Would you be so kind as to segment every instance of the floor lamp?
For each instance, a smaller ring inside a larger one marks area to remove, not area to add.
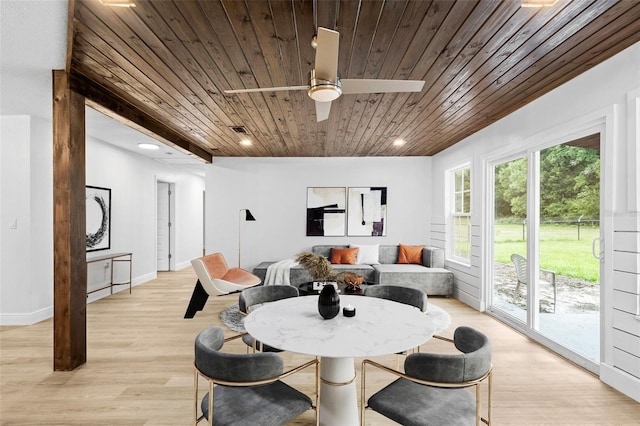
[[[244,211],[245,212],[244,221],[256,221],[255,217],[252,215],[249,209],[240,209],[239,214],[239,220],[238,253],[238,267],[241,267],[240,261],[241,255],[241,233],[243,218],[242,212]]]

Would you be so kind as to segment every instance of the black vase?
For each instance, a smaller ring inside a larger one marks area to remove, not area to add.
[[[332,284],[326,284],[320,293],[318,300],[318,310],[321,316],[326,319],[332,319],[339,313],[340,309],[340,301],[339,296],[335,288]]]

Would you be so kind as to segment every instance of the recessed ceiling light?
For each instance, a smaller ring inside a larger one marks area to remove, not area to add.
[[[104,6],[115,7],[136,7],[135,3],[131,0],[100,0],[100,3],[104,5]]]
[[[250,146],[252,145],[252,141],[248,139],[242,139],[240,143],[244,146]]]
[[[550,7],[556,4],[558,0],[524,0],[521,5],[522,7],[535,8]]]
[[[139,143],[138,146],[140,149],[151,150],[158,150],[160,147],[158,145],[149,143]]]
[[[405,144],[405,141],[403,139],[399,138],[393,142],[394,147],[395,146],[401,146]]]

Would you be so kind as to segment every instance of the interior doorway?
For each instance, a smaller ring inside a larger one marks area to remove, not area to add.
[[[156,211],[157,225],[157,271],[168,271],[175,270],[175,262],[172,254],[175,238],[173,222],[174,222],[174,210],[175,188],[173,183],[161,181],[157,181],[157,207]]]
[[[602,208],[600,161],[600,134],[587,136],[524,153],[520,156],[493,164],[492,272],[491,311],[569,358],[594,372],[598,372],[600,360],[600,317],[602,270],[600,213]]]

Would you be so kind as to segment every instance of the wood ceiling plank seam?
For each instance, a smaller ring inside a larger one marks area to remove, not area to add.
[[[396,38],[408,5],[407,1],[403,2],[399,1],[390,3],[386,2],[381,9],[372,41],[371,42],[364,74],[364,78],[384,78],[380,76],[383,65],[387,60],[388,54],[391,50],[391,46]],[[363,104],[364,109],[353,131],[353,136],[351,139],[351,152],[358,154],[362,154],[363,150],[363,134],[370,125],[371,121],[377,110],[384,96],[393,97],[399,95],[391,93],[383,94],[372,93],[362,97],[367,99]]]
[[[275,36],[278,41],[278,50],[279,58],[282,64],[285,81],[289,84],[294,84],[305,81],[302,77],[300,58],[300,49],[296,26],[295,15],[292,10],[285,10],[282,6],[289,4],[281,1],[275,2],[271,0],[269,4],[271,13],[273,18]],[[297,146],[296,155],[299,156],[306,154],[309,144],[309,133],[306,124],[309,119],[301,114],[302,109],[302,104],[309,101],[306,92],[298,91],[293,91],[289,93],[291,100],[291,112],[294,118],[288,124],[295,127],[295,134],[292,133],[294,141]],[[311,50],[310,43],[306,47]]]
[[[612,56],[616,52],[620,52],[622,49],[640,41],[640,32],[637,32],[633,38],[628,37],[622,40],[616,47],[614,52],[604,52],[600,55],[594,56],[598,60],[605,60]],[[431,151],[436,153],[445,147],[451,146],[449,139],[459,141],[467,137],[463,134],[452,134],[446,142],[447,143],[442,142],[429,148]],[[578,74],[590,69],[593,65],[582,64],[575,68],[575,73]],[[509,114],[508,110],[505,114],[503,111],[500,115],[501,118]],[[490,117],[487,117],[485,122],[490,123]],[[474,133],[476,132],[467,130],[466,133]],[[521,101],[516,105],[522,105]],[[602,56],[602,58],[597,58],[597,56]]]
[[[442,36],[440,32],[443,27],[449,27],[458,29],[462,25],[464,21],[460,16],[465,16],[473,10],[473,2],[461,2],[455,3],[434,1],[433,6],[428,13],[428,21],[434,20],[436,22],[425,22],[418,31],[418,37],[421,37],[425,32],[428,39],[427,43],[422,44],[421,53],[415,52],[418,59],[408,59],[409,65],[400,64],[398,69],[410,69],[408,75],[417,79],[423,79],[428,69],[430,69],[437,58],[442,52],[447,43],[451,41],[451,36]],[[390,137],[389,135],[397,132],[397,127],[405,120],[396,120],[396,126],[392,128],[387,127],[386,132],[386,137]],[[420,98],[420,94],[413,94],[412,105]],[[398,103],[400,110],[406,109],[405,103]],[[397,112],[394,117],[399,113]]]
[[[308,72],[314,67],[315,50],[308,48],[315,33],[315,28],[313,24],[313,12],[311,3],[291,0],[292,14],[294,17],[298,50],[299,68],[303,78],[308,78]],[[315,103],[303,92],[304,102],[300,103],[299,114],[304,122],[308,133],[305,151],[320,156],[324,156],[324,150],[327,136],[326,131],[321,131],[327,123],[318,123],[315,118]]]
[[[286,79],[286,73],[282,70],[287,67],[282,59],[280,41],[272,11],[268,2],[253,2],[247,10],[256,35],[256,39],[261,51],[272,84],[276,86],[288,86],[291,82]],[[292,98],[288,92],[274,92],[270,96],[278,102],[274,103],[281,109],[272,112],[274,119],[281,123],[283,142],[288,148],[290,155],[299,156],[301,152],[300,137],[293,110]]]
[[[549,37],[550,43],[539,45],[525,58],[517,65],[512,68],[513,72],[508,81],[504,81],[497,92],[491,93],[486,89],[481,92],[478,97],[480,100],[472,105],[474,110],[479,112],[484,110],[488,104],[508,93],[512,81],[516,84],[519,75],[523,75],[522,79],[532,78],[533,75],[542,71],[538,63],[545,54],[551,55],[545,60],[550,62],[553,59],[558,59],[552,52],[569,38],[578,33],[571,33],[567,25]],[[459,126],[461,121],[466,121],[463,110],[459,110],[455,115],[455,120],[449,120],[448,128],[453,128]],[[594,17],[593,8],[589,7],[581,16],[591,24],[598,16]],[[605,12],[595,1],[591,6],[597,7],[601,14]],[[526,63],[536,63],[535,67],[526,67]],[[509,104],[516,104],[515,100],[509,100]],[[586,31],[584,29],[578,32]],[[560,50],[555,52],[559,54]],[[528,60],[530,55],[532,59]],[[541,50],[544,54],[540,54]]]
[[[422,91],[419,95],[415,96],[418,100],[413,108],[411,108],[412,112],[416,111],[421,112],[421,105],[432,102],[438,95],[449,83],[451,79],[437,84],[439,81],[448,79],[445,75],[453,75],[457,69],[458,71],[471,60],[484,44],[484,40],[476,38],[482,27],[487,22],[490,26],[492,22],[491,17],[495,15],[497,8],[503,3],[493,0],[483,0],[473,9],[471,13],[457,32],[452,38],[453,43],[450,43],[445,49],[448,55],[440,55],[434,64],[434,68],[442,71],[429,74],[434,76],[428,81],[424,81],[427,89]],[[473,50],[470,55],[462,55],[462,51],[471,45]],[[388,140],[392,138],[392,134],[388,134],[383,138]],[[399,133],[397,126],[391,133]]]
[[[83,41],[93,48],[91,52],[97,62],[107,64],[112,64],[111,67],[104,66],[113,71],[114,75],[119,75],[116,71],[120,70],[125,74],[132,77],[131,80],[122,78],[122,80],[129,80],[130,84],[142,92],[141,88],[144,87],[155,93],[157,92],[150,87],[154,86],[167,96],[168,99],[158,104],[174,108],[172,114],[175,114],[176,105],[172,104],[175,100],[144,73],[113,48],[102,38],[93,32],[81,22],[79,20],[76,24],[76,29],[78,33],[75,39],[76,43],[74,55],[76,56],[75,60],[82,61],[82,56],[78,57],[85,50],[82,46]],[[137,86],[136,83],[146,79],[146,85]],[[98,61],[94,56],[99,56],[102,60]],[[89,52],[83,54],[89,55]],[[133,76],[134,72],[137,76]]]
[[[478,53],[461,69],[455,74],[454,78],[444,89],[442,93],[445,98],[442,103],[442,105],[455,103],[452,99],[456,95],[462,96],[466,89],[471,88],[474,84],[474,76],[478,70],[485,66],[498,51],[514,33],[516,28],[520,28],[523,24],[519,14],[523,9],[517,5],[511,16],[507,17],[508,12],[501,15],[507,18],[507,22],[502,23],[502,20],[498,20],[495,25],[488,25],[493,28],[493,33],[488,41],[483,43],[482,54]],[[488,34],[490,32],[484,31]]]
[[[455,35],[466,28],[465,24],[476,10],[481,10],[484,8],[477,8],[478,2],[457,2],[448,12],[440,24],[436,35],[430,40],[429,44],[424,50],[419,60],[416,64],[412,72],[413,75],[421,75],[420,79],[425,80],[425,85],[427,90],[413,96],[412,107],[408,109],[403,108],[406,113],[421,105],[420,101],[430,89],[429,82],[430,71],[434,68],[439,58],[444,56],[454,58],[455,54],[444,55],[450,45],[456,46],[458,42]],[[390,138],[392,134],[399,133],[398,127],[404,125],[404,120],[396,120],[396,126],[386,128],[383,138]],[[444,27],[450,29],[442,32],[439,30]],[[458,47],[455,49],[462,49],[462,47]]]
[[[118,20],[109,21],[113,26],[107,26],[99,16],[94,14],[92,10],[86,7],[92,3],[84,2],[76,11],[80,14],[77,18],[99,38],[104,40],[106,45],[115,51],[127,61],[130,61],[134,67],[138,69],[159,86],[162,86],[163,91],[167,93],[168,86],[174,89],[173,94],[169,95],[180,105],[181,105],[197,117],[198,113],[203,115],[197,119],[203,123],[206,123],[207,119],[205,115],[201,113],[198,108],[191,108],[193,105],[193,101],[187,98],[188,93],[185,95],[188,89],[179,79],[169,82],[164,74],[155,69],[150,67],[145,71],[134,65],[134,63],[155,63],[155,58],[149,55],[145,46],[137,45],[131,45],[121,38],[119,34],[127,34],[127,27],[124,23],[118,26]],[[206,137],[210,132],[218,133],[213,129],[205,125],[207,131],[204,136]],[[111,13],[113,8],[103,8],[99,10]],[[176,90],[175,83],[183,86],[183,90]],[[114,43],[120,47],[118,48],[113,47]],[[88,13],[82,14],[83,9]],[[128,57],[134,58],[133,62]],[[166,83],[161,85],[157,82]],[[124,24],[126,28],[121,28]],[[107,42],[111,38],[111,43]],[[176,75],[170,72],[170,75]],[[153,77],[149,75],[153,73]]]
[[[335,16],[336,9],[335,5],[338,0],[329,1],[321,0],[316,2],[317,11],[313,12],[317,14],[317,23],[318,27],[322,27],[330,29],[335,30],[334,26],[336,19],[336,14]]]
[[[167,112],[165,117],[176,116],[177,109],[172,103],[174,99],[152,80],[148,78],[145,74],[123,57],[122,58],[125,63],[118,64],[117,58],[122,57],[100,38],[90,40],[85,38],[86,32],[75,37],[76,45],[82,49],[82,44],[86,43],[94,48],[90,52],[86,51],[83,57],[75,57],[74,60],[81,64],[83,58],[89,61],[93,61],[98,64],[118,78],[122,81],[127,83],[132,89],[125,92],[125,96],[130,95],[137,92],[142,93],[165,93],[167,99],[162,100],[162,98],[150,99],[151,103],[145,103],[144,99],[149,95],[141,95],[140,99],[136,99],[136,101],[148,106],[151,110],[156,110],[159,108]],[[199,122],[187,120],[188,124],[184,123],[187,127],[181,131],[198,138],[202,137],[197,133],[193,134],[193,128],[197,128]],[[129,66],[139,73],[138,77],[131,75],[126,68]],[[120,73],[130,76],[130,79],[124,78]],[[82,27],[83,23],[77,23],[77,28]],[[97,60],[94,56],[99,56],[102,60]],[[108,68],[108,64],[112,64],[111,68]],[[110,71],[112,67],[115,71]],[[155,86],[157,90],[151,88]],[[98,41],[98,45],[94,44]]]
[[[435,105],[427,109],[421,114],[415,117],[415,122],[421,122],[414,129],[415,134],[420,133],[433,124],[437,128],[442,128],[442,123],[448,121],[447,116],[456,114],[467,102],[471,107],[486,89],[493,86],[496,80],[507,74],[509,69],[513,68],[513,62],[523,60],[527,54],[544,41],[545,37],[537,36],[556,17],[564,12],[573,18],[589,5],[581,4],[585,7],[580,7],[579,2],[567,3],[565,9],[548,11],[546,10],[535,12],[534,17],[526,23],[522,30],[515,33],[499,52],[497,56],[501,57],[503,52],[508,53],[499,64],[488,70],[479,70],[482,76],[473,87],[469,88],[462,96],[445,111],[441,105]],[[540,28],[537,32],[531,33],[535,28]],[[527,43],[535,43],[535,47],[527,44]],[[541,33],[548,35],[548,30]]]
[[[159,111],[151,107],[143,100],[142,102],[137,96],[130,96],[137,91],[115,76],[111,80],[114,85],[121,89],[117,93],[126,93],[126,97],[119,96],[131,105],[140,109],[140,111],[148,115],[153,115]],[[72,63],[72,75],[81,75],[93,81],[104,81],[104,75],[109,72],[100,65],[96,63],[87,68],[82,64],[77,64],[74,60]],[[189,133],[190,127],[179,120],[168,122],[167,126],[172,128],[178,134]],[[193,135],[194,138],[199,139],[202,144],[206,145],[210,142],[204,139],[200,139],[198,135]],[[102,68],[103,73],[95,73]]]
[[[380,71],[381,75],[389,78],[402,79],[402,75],[399,75],[400,65],[404,59],[406,51],[401,47],[416,42],[416,35],[426,21],[426,17],[433,2],[424,1],[410,3],[403,13],[403,18],[399,24],[392,42]],[[370,144],[363,154],[371,155],[375,152],[379,152],[388,141],[378,131],[384,129],[397,113],[397,108],[394,113],[392,106],[405,103],[396,96],[388,96],[391,94],[384,94],[376,103],[376,108],[372,115],[370,122],[378,123],[373,126],[369,124],[361,130],[360,141],[378,141]],[[407,39],[412,41],[407,43]],[[388,145],[385,149],[389,149]]]
[[[384,0],[376,0],[362,3],[357,16],[357,21],[354,26],[353,38],[349,55],[349,68],[346,75],[342,78],[363,78],[373,39],[375,35],[378,22],[384,4]],[[360,118],[362,102],[366,102],[367,95],[358,94],[356,95],[342,96],[343,105],[349,113],[345,125],[340,128],[338,132],[338,143],[342,145],[342,150],[348,150],[352,143],[351,138]],[[362,57],[357,55],[354,52],[364,52],[368,53]]]
[[[353,42],[353,29],[356,25],[360,9],[360,2],[349,1],[341,3],[337,29],[340,33],[340,45],[346,48],[339,48],[338,63],[339,76],[343,77],[342,72],[347,70],[350,53],[350,47]],[[332,150],[341,154],[340,148],[342,140],[338,134],[340,128],[341,118],[344,111],[348,111],[343,107],[342,96],[336,101],[332,102],[329,118],[321,124],[323,130],[326,129],[324,136],[324,152],[326,156],[332,156],[327,153]],[[311,63],[313,64],[314,58]]]
[[[540,97],[535,93],[545,93],[585,71],[574,72],[573,69],[585,66],[590,67],[588,58],[601,50],[599,39],[604,37],[605,44],[632,39],[631,35],[640,30],[640,25],[632,26],[640,21],[640,12],[633,15],[628,19],[621,18],[635,7],[635,11],[640,11],[640,3],[623,10],[617,9],[617,6],[630,5],[630,2],[621,2],[598,17],[587,27],[583,27],[555,48],[552,53],[539,59],[536,63],[537,72],[533,73],[530,69],[527,69],[503,87],[509,91],[495,101],[491,101],[492,104],[506,96],[514,96],[514,94],[520,98],[529,99],[533,96]],[[621,29],[611,26],[612,22],[622,23],[627,21],[628,25],[621,25]],[[603,54],[609,51],[617,49],[605,48]],[[525,82],[527,87],[522,87]]]
[[[218,116],[222,115],[221,131],[225,136],[225,145],[233,146],[238,154],[246,154],[247,147],[238,146],[240,139],[230,128],[239,124],[248,124],[247,117],[251,117],[244,108],[236,109],[229,102],[226,96],[222,95],[215,83],[215,79],[224,79],[224,75],[213,61],[203,42],[202,34],[202,26],[197,29],[192,25],[202,21],[193,17],[188,9],[190,3],[182,2],[179,9],[174,2],[155,2],[156,19],[162,19],[167,27],[174,33],[185,51],[190,53],[191,57],[180,58],[195,68],[199,66],[200,70],[194,69],[196,73],[203,77],[196,80],[201,85],[202,89],[207,95],[203,101]],[[256,153],[266,154],[265,147],[255,143],[251,149]],[[180,46],[173,46],[169,43],[168,47],[175,52],[180,51]],[[209,64],[206,68],[202,62]],[[207,100],[213,102],[212,106]]]
[[[97,84],[83,76],[70,75],[70,85],[74,91],[82,94],[85,98],[85,103],[91,107],[118,121],[122,122],[160,141],[164,142],[182,152],[189,155],[198,157],[211,163],[211,154],[197,144],[193,144],[189,139],[183,138],[179,133],[175,133],[163,123],[151,116],[146,114],[136,107],[131,105],[126,101],[103,86]],[[140,127],[149,130],[144,132]]]
[[[217,88],[221,91],[228,88],[244,86],[245,79],[251,79],[255,85],[255,80],[248,70],[248,65],[242,52],[240,45],[235,42],[235,35],[228,20],[219,19],[215,22],[211,19],[216,16],[227,16],[220,2],[198,2],[197,7],[206,21],[207,28],[203,27],[201,35],[206,34],[207,38],[204,46],[216,67],[225,75],[225,79],[221,83],[227,83],[227,87]],[[276,143],[272,134],[276,134],[274,124],[265,122],[262,112],[267,108],[262,97],[227,95],[221,93],[229,104],[240,114],[245,109],[250,119],[241,124],[251,123],[251,132],[259,138],[257,142],[259,146],[271,153]],[[188,3],[182,6],[183,11],[190,11],[189,22],[198,22],[198,11],[185,7],[192,3]]]
[[[473,73],[487,62],[484,52],[489,52],[497,50],[503,40],[510,37],[511,31],[507,32],[502,30],[507,23],[511,21],[520,9],[519,5],[503,1],[502,7],[493,10],[490,17],[483,19],[484,23],[481,28],[477,30],[473,37],[465,43],[463,50],[470,46],[474,51],[469,55],[464,55],[461,50],[457,57],[438,78],[435,82],[430,85],[428,91],[437,93],[430,96],[425,96],[420,100],[420,104],[428,103],[424,110],[430,115],[437,105],[443,105],[452,94],[458,92],[461,86],[465,84]],[[405,146],[404,150],[411,150],[413,139],[431,133],[424,127],[414,135],[404,135],[405,140],[409,140]],[[396,122],[403,122],[405,118],[396,116]],[[443,100],[439,103],[435,102],[438,98]],[[469,77],[464,78],[465,74]],[[474,66],[470,65],[475,62]],[[479,20],[475,18],[471,20]],[[424,120],[420,122],[424,124]]]
[[[611,21],[601,23],[601,27],[605,33],[611,33],[602,40],[598,41],[603,33],[596,29],[591,31],[591,36],[579,42],[572,42],[571,50],[575,56],[566,60],[545,60],[546,65],[541,61],[542,69],[534,76],[527,78],[524,74],[520,79],[519,85],[514,85],[511,90],[494,101],[490,105],[500,105],[501,98],[510,97],[515,100],[511,109],[524,105],[566,82],[592,67],[596,57],[600,61],[610,57],[622,50],[626,46],[630,45],[640,40],[640,26],[624,25],[620,27],[612,27],[608,25]],[[640,22],[640,3],[634,6],[637,13],[626,20],[629,24]],[[491,109],[496,116],[504,117],[513,111],[505,108]],[[631,9],[612,19],[617,22],[624,22],[619,18]],[[552,68],[545,76],[541,75],[545,68]],[[575,35],[587,30],[586,26]],[[527,82],[527,88],[521,87]]]
[[[137,8],[132,8],[131,13],[120,13],[120,19],[136,36],[129,39],[130,43],[144,53],[149,54],[148,60],[164,77],[169,86],[182,93],[196,110],[205,117],[202,121],[209,131],[206,136],[215,135],[222,140],[229,150],[238,152],[239,147],[229,143],[229,139],[232,135],[230,129],[225,125],[226,115],[216,106],[212,109],[213,105],[205,103],[205,99],[209,98],[207,91],[203,88],[196,77],[191,72],[195,71],[184,64],[191,64],[187,57],[179,57],[185,49],[171,47],[176,35],[157,12],[152,2],[140,2]]]
[[[250,12],[244,2],[222,1],[222,4],[231,27],[238,43],[241,45],[244,52],[251,52],[254,54],[244,55],[250,70],[254,77],[258,87],[273,87],[265,57],[262,54],[253,20],[250,16]],[[289,131],[284,122],[277,118],[281,107],[276,96],[266,93],[255,93],[248,96],[257,96],[263,98],[268,109],[268,115],[275,126],[275,139],[279,146],[284,152],[286,157],[292,155],[286,142],[289,137]],[[267,111],[262,112],[266,115]]]

